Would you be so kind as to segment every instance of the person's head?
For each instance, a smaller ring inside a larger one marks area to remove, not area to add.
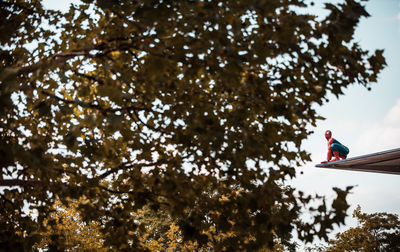
[[[325,137],[328,141],[332,136],[332,132],[330,130],[326,130],[325,135]]]

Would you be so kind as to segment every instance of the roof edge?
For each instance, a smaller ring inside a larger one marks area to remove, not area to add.
[[[384,151],[368,154],[354,157],[341,160],[340,160],[324,163],[314,165],[317,167],[324,168],[331,168],[326,166],[330,165],[337,165],[343,162],[345,162],[353,160],[361,159],[365,158],[370,157],[381,155],[388,154],[395,152],[400,152],[400,148],[394,148],[396,149],[392,149]]]

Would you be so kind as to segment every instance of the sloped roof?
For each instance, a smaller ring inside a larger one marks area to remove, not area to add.
[[[316,167],[321,168],[327,168],[336,169],[357,171],[372,172],[380,173],[395,174],[400,175],[400,147],[395,149],[389,150],[356,157],[349,158],[344,160],[335,161],[327,163],[321,164],[317,164]]]

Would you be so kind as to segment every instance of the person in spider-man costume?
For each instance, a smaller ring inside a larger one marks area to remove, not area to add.
[[[327,161],[320,162],[323,163],[337,161],[341,159],[339,158],[346,159],[349,152],[349,149],[338,141],[332,137],[332,132],[329,130],[328,129],[325,133],[325,138],[326,138],[328,142],[328,146]],[[332,156],[334,156],[333,160],[332,157]]]

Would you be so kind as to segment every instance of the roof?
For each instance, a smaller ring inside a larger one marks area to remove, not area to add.
[[[343,160],[335,161],[322,164],[317,164],[316,167],[321,168],[326,168],[357,171],[371,172],[391,174],[395,174],[400,175],[400,148],[396,148],[398,149],[394,149],[361,156],[350,158]]]

